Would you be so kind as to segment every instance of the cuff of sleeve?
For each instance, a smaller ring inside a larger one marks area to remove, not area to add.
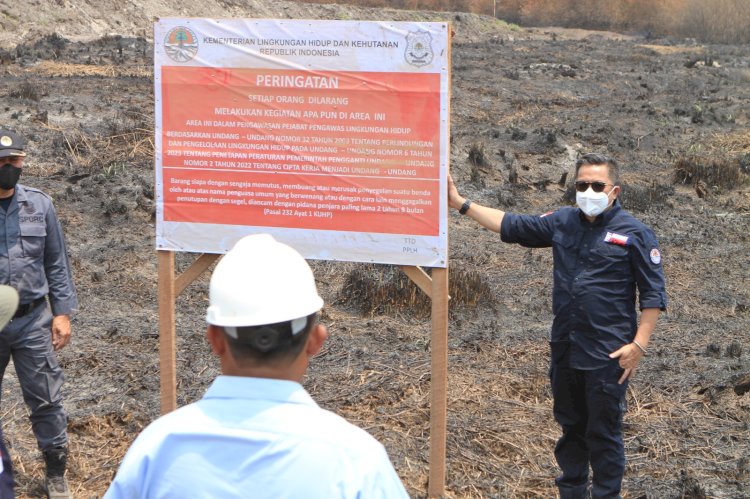
[[[59,301],[50,301],[50,305],[53,316],[66,315],[72,315],[73,313],[78,311],[78,304],[76,300],[63,300]]]
[[[500,227],[500,231],[501,241],[507,243],[511,243],[516,242],[514,237],[511,235],[512,229],[512,219],[514,215],[510,213],[505,213],[502,221]]]
[[[667,301],[666,297],[662,296],[641,296],[640,301],[640,308],[641,310],[649,308],[657,308],[661,310],[661,311],[665,311],[667,307]]]

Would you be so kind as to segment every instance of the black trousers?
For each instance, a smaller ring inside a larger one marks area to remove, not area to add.
[[[561,499],[581,499],[589,497],[589,466],[593,473],[591,484],[591,497],[595,499],[619,498],[625,465],[624,445],[622,435],[622,420],[625,408],[625,395],[628,382],[617,384],[623,372],[616,359],[600,369],[584,370],[569,368],[565,356],[555,355],[554,345],[550,375],[553,398],[553,410],[556,421],[561,425],[563,433],[556,445],[555,456],[563,474],[556,479]]]
[[[0,335],[0,386],[2,382],[2,376],[11,358],[15,369],[25,402],[30,410],[30,422],[40,450],[47,451],[67,444],[67,418],[63,405],[62,388],[64,377],[51,341],[51,324],[53,317],[47,304],[37,307],[25,316],[15,319],[5,327]]]

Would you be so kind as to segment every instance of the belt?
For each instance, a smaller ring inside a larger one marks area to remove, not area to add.
[[[29,313],[34,309],[46,301],[46,296],[43,296],[29,303],[19,305],[13,317],[15,319],[25,316]]]

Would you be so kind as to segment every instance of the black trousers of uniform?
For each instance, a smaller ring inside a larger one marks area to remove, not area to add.
[[[619,498],[625,466],[625,459],[622,432],[622,421],[625,408],[625,395],[628,383],[617,384],[623,372],[616,359],[600,369],[585,370],[569,368],[566,355],[556,351],[554,344],[550,377],[553,396],[553,410],[556,421],[561,425],[563,433],[555,448],[555,456],[563,474],[556,479],[561,499],[581,499],[589,497],[589,466],[593,473],[590,496],[595,499]]]
[[[51,341],[51,330],[52,314],[46,303],[37,307],[26,315],[12,320],[0,333],[0,384],[11,355],[24,399],[30,410],[30,420],[40,450],[47,451],[67,444],[67,417],[63,407],[62,386],[64,377]]]

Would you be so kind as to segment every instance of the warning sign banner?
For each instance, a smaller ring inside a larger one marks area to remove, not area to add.
[[[385,23],[367,22],[169,19],[156,22],[155,33],[157,216],[157,248],[216,253],[228,251],[237,239],[249,233],[268,232],[312,258],[445,267],[447,245],[445,181],[448,157],[448,25],[441,23]]]

